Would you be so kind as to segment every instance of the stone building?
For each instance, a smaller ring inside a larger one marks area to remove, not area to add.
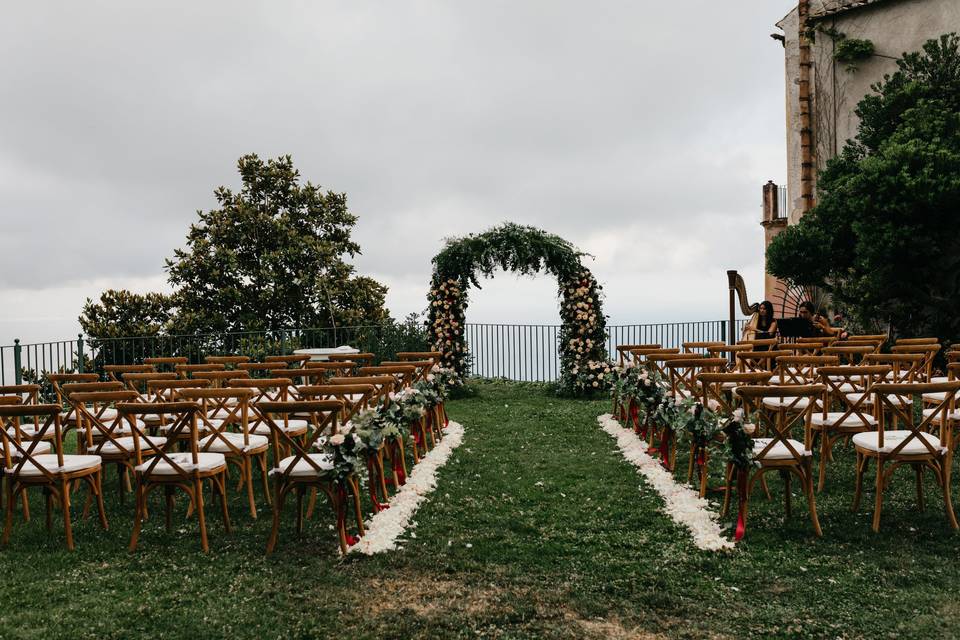
[[[816,175],[829,159],[837,155],[847,141],[856,135],[858,119],[854,111],[858,103],[884,75],[896,70],[895,62],[903,53],[919,50],[926,41],[946,33],[960,32],[960,0],[799,0],[798,6],[775,25],[782,31],[771,36],[782,43],[785,57],[786,103],[787,185],[775,185],[771,182],[764,186],[763,224],[766,244],[788,224],[794,224],[816,203]],[[782,294],[775,278],[767,275],[765,290],[767,299],[775,300]]]

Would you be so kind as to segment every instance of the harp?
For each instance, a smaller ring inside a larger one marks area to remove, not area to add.
[[[759,309],[759,303],[749,303],[744,281],[736,270],[728,270],[729,308],[728,343],[732,345],[736,342],[736,333],[735,329],[736,325],[736,303],[739,303],[740,310],[743,315],[751,315]]]

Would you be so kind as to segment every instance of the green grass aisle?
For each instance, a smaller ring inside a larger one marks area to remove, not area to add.
[[[928,481],[928,512],[919,515],[913,506],[911,475],[895,476],[880,535],[869,532],[870,505],[856,515],[849,512],[852,482],[850,454],[840,450],[818,504],[825,538],[813,540],[802,498],[795,496],[795,516],[784,522],[778,484],[771,478],[772,503],[758,496],[752,504],[746,540],[730,554],[697,551],[685,531],[660,512],[661,500],[619,454],[614,440],[597,426],[596,416],[609,410],[609,403],[560,400],[536,385],[478,384],[479,396],[449,403],[451,417],[465,426],[464,441],[440,472],[438,488],[421,507],[400,551],[369,557],[338,558],[328,511],[321,508],[301,539],[293,531],[293,510],[287,510],[277,552],[268,559],[262,554],[269,527],[267,510],[253,523],[235,492],[232,496],[233,534],[225,537],[214,509],[209,514],[212,554],[201,555],[194,521],[177,520],[173,536],[164,535],[159,517],[148,523],[137,554],[125,552],[132,521],[132,500],[119,504],[112,472],[108,489],[111,530],[104,535],[93,520],[76,525],[77,553],[64,552],[59,518],[50,537],[44,532],[40,496],[34,498],[34,521],[16,527],[10,546],[0,552],[0,638],[123,638],[148,634],[157,638],[229,637],[234,638],[295,637],[376,638],[442,637],[567,638],[599,637],[831,637],[960,635],[960,573],[955,564],[960,538],[947,528],[935,485]]]

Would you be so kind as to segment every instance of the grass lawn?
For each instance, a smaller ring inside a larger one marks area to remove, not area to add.
[[[871,533],[872,488],[867,487],[861,514],[851,514],[853,454],[840,449],[817,502],[825,538],[813,538],[802,495],[795,495],[793,518],[783,521],[781,486],[770,477],[774,500],[768,503],[759,490],[752,503],[746,539],[730,554],[697,551],[686,533],[658,511],[660,500],[620,456],[613,439],[599,429],[595,416],[609,410],[609,403],[560,400],[536,385],[477,383],[478,396],[449,403],[449,414],[466,427],[464,442],[440,473],[439,487],[416,515],[417,526],[400,552],[339,560],[328,511],[321,508],[301,539],[294,534],[292,503],[288,502],[279,547],[270,558],[263,556],[269,526],[267,510],[252,522],[237,492],[232,493],[233,535],[223,535],[216,508],[208,511],[212,553],[201,554],[195,521],[177,520],[173,536],[164,534],[159,503],[134,555],[125,551],[132,524],[132,499],[118,503],[112,469],[107,483],[109,532],[102,532],[95,518],[75,525],[76,553],[65,552],[59,519],[51,535],[44,531],[41,496],[33,496],[34,519],[27,525],[18,520],[10,546],[0,552],[0,638],[96,638],[296,637],[380,638],[441,637],[563,638],[604,637],[960,637],[960,538],[947,526],[937,488],[928,473],[926,513],[916,512],[912,472],[900,471],[889,491],[880,535]]]

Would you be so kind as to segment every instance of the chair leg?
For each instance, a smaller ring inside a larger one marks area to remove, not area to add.
[[[269,485],[269,475],[267,467],[267,454],[265,452],[259,456],[259,463],[261,471],[261,478],[263,486],[264,496],[266,503],[268,506],[272,504],[271,489]]]
[[[923,466],[919,464],[913,465],[915,474],[915,479],[917,498],[919,512],[923,512],[925,510],[925,506],[923,488]]]
[[[253,462],[252,458],[246,456],[243,458],[244,474],[246,477],[246,482],[248,499],[251,516],[253,519],[257,519],[257,512],[254,494],[252,474],[253,474]]]
[[[135,497],[136,505],[134,525],[128,549],[130,553],[136,550],[144,516],[146,497],[146,489],[138,476],[135,485]]]
[[[201,546],[204,553],[209,552],[209,546],[205,518],[205,514],[203,494],[203,481],[197,478],[194,482],[194,498],[200,531],[201,537]]]
[[[878,458],[877,463],[875,507],[872,525],[872,530],[878,533],[880,523],[884,486],[884,463],[883,458]]]
[[[863,477],[868,465],[868,458],[858,452],[856,456],[855,473],[856,471],[855,484],[855,492],[854,499],[851,510],[855,512],[858,511],[862,494]]]
[[[306,512],[306,519],[308,520],[312,519],[315,508],[318,495],[318,489],[314,487],[311,489]]]
[[[786,518],[790,518],[792,514],[791,478],[791,475],[789,471],[779,471],[784,483],[784,500],[785,514]]]
[[[280,520],[280,515],[285,497],[285,493],[282,489],[279,478],[276,482],[275,496],[273,502],[273,523],[271,532],[267,542],[266,553],[271,554],[276,545],[278,537]]]
[[[355,477],[351,481],[351,488],[353,495],[355,517],[358,529],[358,535],[364,535],[364,527],[359,484]]]
[[[809,458],[804,461],[803,476],[803,483],[806,490],[809,512],[816,537],[822,537],[822,530],[820,525],[816,508],[814,487],[812,462]]]
[[[30,511],[28,491],[25,486],[20,494],[22,504],[23,518],[24,522],[29,522],[31,518]]]
[[[221,510],[225,531],[228,535],[232,531],[228,508],[227,497],[227,481],[225,473],[221,476],[212,478],[211,481],[213,486],[219,486],[219,498],[221,505]]]
[[[98,511],[98,514],[102,528],[106,530],[109,528],[103,500],[102,479],[102,471],[97,471],[91,479],[91,491],[95,488],[96,499]]]
[[[955,515],[952,502],[951,491],[952,459],[952,451],[948,451],[942,463],[941,469],[945,509],[947,513],[949,523],[952,529],[957,530],[960,526]]]
[[[75,548],[73,537],[70,510],[69,485],[64,479],[61,483],[60,494],[61,502],[63,513],[66,541],[68,550],[73,551]]]
[[[822,492],[825,485],[826,469],[826,465],[831,453],[830,439],[827,432],[825,430],[821,435],[821,453],[818,465],[818,479],[817,492]]]

